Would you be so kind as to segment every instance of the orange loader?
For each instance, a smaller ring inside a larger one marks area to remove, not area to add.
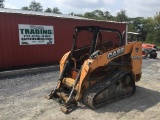
[[[142,57],[144,58],[148,57],[154,59],[158,58],[157,57],[157,52],[156,51],[158,50],[156,45],[155,44],[143,43],[142,46]],[[138,36],[139,38],[140,34],[135,32],[128,32],[128,39],[129,43],[134,41],[138,41]]]
[[[156,59],[157,57],[157,52],[156,54],[157,48],[155,44],[149,44],[143,43],[142,46],[142,56],[144,57],[148,57],[148,54],[150,58]]]
[[[141,69],[142,63],[142,46],[141,42],[133,42],[129,44],[125,44],[124,35],[120,31],[116,29],[106,28],[98,26],[75,26],[75,32],[73,36],[73,43],[71,51],[67,52],[62,58],[60,62],[60,76],[58,79],[57,84],[48,96],[44,96],[48,99],[54,99],[58,101],[62,104],[61,111],[65,113],[68,113],[74,110],[77,106],[79,101],[86,105],[93,109],[98,108],[111,102],[116,100],[128,97],[134,94],[136,89],[135,82],[139,81],[142,73]],[[111,33],[115,34],[116,38],[119,42],[114,42],[114,40],[107,40],[107,35],[111,34]]]

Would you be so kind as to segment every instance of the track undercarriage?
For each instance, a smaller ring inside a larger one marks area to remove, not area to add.
[[[123,71],[119,71],[112,76],[114,77],[112,77],[107,80],[105,80],[93,86],[86,90],[85,94],[84,92],[83,100],[84,104],[85,104],[94,109],[102,106],[109,103],[114,101],[120,99],[127,97],[128,97],[134,94],[135,90],[135,83],[133,77],[132,79],[132,75]]]
[[[136,88],[135,86],[135,82],[131,73],[124,71],[120,70],[113,73],[112,72],[112,77],[108,78],[106,78],[102,81],[92,86],[85,91],[83,98],[83,103],[88,106],[94,109],[98,108],[111,102],[113,102],[120,99],[128,97],[134,94]],[[55,99],[58,103],[62,104],[61,111],[65,113],[69,113],[75,109],[77,107],[78,103],[75,99],[76,92],[73,93],[71,98],[69,100],[70,92],[71,94],[71,89],[68,89],[66,86],[54,91],[50,94],[50,99]]]

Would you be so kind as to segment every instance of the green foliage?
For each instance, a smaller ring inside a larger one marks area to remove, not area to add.
[[[52,13],[61,14],[60,10],[56,7],[52,9],[51,8],[47,8],[44,12]]]
[[[160,13],[158,13],[153,17],[155,18],[149,18],[145,19],[146,21],[145,25],[147,26],[145,26],[148,34],[147,35],[146,42],[158,44],[156,45],[160,45]]]
[[[142,19],[145,19],[142,17],[138,17],[134,18],[128,18],[129,27],[129,31],[138,32],[139,30],[140,28],[141,30],[142,24]]]
[[[117,20],[115,21],[122,22],[127,22],[128,20],[128,16],[126,14],[126,10],[121,9],[120,12],[118,12],[115,19]]]
[[[72,11],[71,13],[68,14],[74,16],[75,15]]]
[[[34,1],[31,1],[30,5],[29,6],[30,10],[33,11],[43,11],[43,7],[40,5],[42,4]]]
[[[76,14],[72,12],[70,13],[69,14],[69,15],[81,17],[84,17],[83,14]]]
[[[160,46],[160,28],[159,27],[154,30],[154,33],[151,33],[155,35],[154,36],[153,42],[158,45]],[[157,26],[156,25],[156,27],[157,27]]]
[[[86,12],[84,15],[85,18],[94,19],[96,19],[96,17],[93,12]]]
[[[4,8],[4,4],[5,0],[0,0],[0,8]]]
[[[160,13],[157,13],[154,17],[144,18],[143,17],[131,18],[129,20],[129,31],[138,32],[139,32],[141,36],[141,40],[146,43],[153,43],[159,45],[160,45]]]
[[[106,20],[110,20],[114,21],[115,19],[115,17],[111,15],[112,14],[108,11],[105,11],[104,13],[104,17]]]
[[[93,19],[100,20],[113,20],[114,18],[115,17],[111,15],[109,11],[106,11],[104,12],[100,10],[95,10],[91,12],[86,12],[84,15],[85,18]]]
[[[28,6],[22,7],[22,10],[37,11],[42,12],[43,11],[43,7],[40,5],[42,4],[34,1],[30,1],[32,2],[30,4],[28,8]]]
[[[54,12],[52,13],[61,14],[60,10],[58,9],[60,8],[54,7],[52,11]]]
[[[91,13],[97,18],[100,19],[104,19],[104,13],[100,10],[96,10]]]
[[[51,8],[47,8],[44,12],[52,13],[52,9]]]
[[[30,10],[28,6],[24,6],[23,8],[22,6],[22,10]]]

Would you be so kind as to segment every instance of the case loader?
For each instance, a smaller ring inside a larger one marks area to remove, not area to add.
[[[58,79],[57,84],[50,94],[45,97],[48,99],[53,99],[57,100],[62,103],[61,112],[68,113],[75,109],[78,103],[81,102],[93,109],[95,109],[116,100],[128,97],[134,94],[136,89],[135,82],[140,80],[141,76],[142,56],[142,46],[141,42],[133,42],[129,44],[125,44],[124,38],[125,34],[116,29],[106,28],[98,26],[75,26],[75,32],[73,36],[73,43],[71,51],[67,52],[62,58],[60,62],[60,76]]]

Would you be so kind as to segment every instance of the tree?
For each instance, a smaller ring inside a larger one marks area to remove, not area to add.
[[[29,9],[32,11],[43,11],[43,7],[40,5],[42,4],[34,1],[31,1],[30,6],[29,4]]]
[[[29,4],[29,8],[28,6],[22,7],[22,10],[26,10],[35,11],[41,11],[39,12],[43,11],[43,7],[40,5],[42,4],[34,1],[31,1],[30,6]]]
[[[104,18],[104,16],[103,11],[99,10],[95,10],[91,12],[85,12],[84,17],[91,19],[103,20]]]
[[[156,33],[155,31],[155,37],[154,42],[159,45],[160,45],[160,11],[159,14],[158,12],[154,18],[155,22],[155,29]]]
[[[104,20],[114,20],[115,17],[111,15],[109,11],[106,11],[104,12],[100,10],[95,10],[91,12],[86,12],[84,15],[84,17],[91,19]]]
[[[2,4],[6,1],[4,0],[0,0],[0,8],[4,8],[4,4]]]
[[[68,14],[74,16],[75,15],[72,11],[71,13]]]
[[[60,14],[61,14],[60,10],[58,9],[60,8],[54,7],[53,9],[53,13]]]
[[[56,7],[52,9],[51,8],[47,8],[44,12],[52,13],[61,14],[60,10]]]
[[[141,30],[142,20],[145,18],[141,17],[138,17],[134,18],[129,18],[128,20],[129,26],[128,27],[128,31],[134,32],[138,32],[139,30],[140,28]]]
[[[155,13],[157,14],[153,17],[155,18],[147,18],[146,21],[147,26],[146,24],[147,27],[146,28],[148,33],[147,36],[146,40],[147,38],[146,42],[158,44],[156,45],[160,45],[160,13]]]
[[[53,12],[51,8],[47,8],[44,12],[52,13]]]
[[[116,16],[116,20],[119,22],[124,22],[128,21],[128,16],[126,14],[126,10],[121,9],[120,12],[118,12]]]
[[[96,18],[97,19],[104,19],[104,15],[103,11],[99,10],[96,10],[92,12]]]
[[[105,11],[104,14],[104,18],[107,20],[114,20],[115,19],[114,15],[113,17],[109,11]]]
[[[85,18],[94,19],[96,18],[95,14],[92,12],[85,12],[84,16]]]
[[[69,15],[81,17],[84,17],[83,14],[76,14],[72,12],[67,15]]]
[[[22,6],[22,10],[30,10],[28,6],[24,6],[23,8]]]

